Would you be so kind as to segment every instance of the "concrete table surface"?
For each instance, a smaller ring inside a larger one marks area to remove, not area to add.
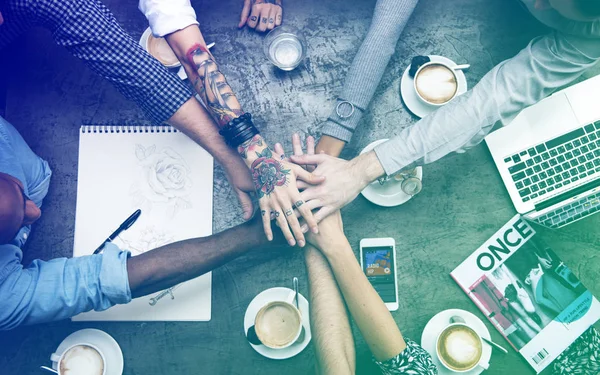
[[[402,207],[380,208],[359,197],[343,210],[346,232],[357,253],[361,237],[394,237],[397,242],[400,309],[392,314],[405,335],[419,340],[423,327],[432,316],[443,309],[462,308],[484,317],[451,279],[448,273],[516,213],[485,146],[481,144],[463,155],[453,154],[424,168],[424,191]],[[299,276],[301,293],[307,294],[306,272],[300,250],[276,254],[256,251],[213,272],[213,320],[207,323],[73,323],[66,321],[21,328],[0,334],[0,374],[37,374],[61,340],[72,332],[90,326],[110,333],[123,348],[126,375],[180,374],[308,374],[314,370],[315,357],[312,345],[297,357],[283,361],[268,360],[255,353],[247,343],[242,332],[243,313],[253,297],[266,288],[290,285],[292,276]],[[318,135],[321,123],[330,112],[357,49],[368,28],[375,0],[285,1],[285,22],[302,29],[309,43],[309,55],[304,65],[289,74],[273,69],[262,53],[262,36],[249,30],[237,30],[241,0],[207,1],[193,1],[206,41],[218,43],[213,52],[247,112],[252,112],[265,137],[272,143],[279,141],[291,150],[290,133]],[[6,118],[19,129],[32,148],[49,162],[54,172],[52,185],[44,205],[44,215],[34,230],[25,252],[24,265],[37,258],[48,259],[72,255],[77,176],[78,130],[81,124],[149,123],[138,108],[64,50],[54,45],[49,31],[37,29],[28,32],[0,56],[7,68]],[[439,54],[472,66],[466,74],[470,88],[498,62],[515,55],[531,38],[547,31],[513,0],[422,0],[408,25],[366,117],[342,156],[350,158],[375,139],[390,138],[417,120],[404,107],[399,96],[399,78],[414,54]],[[599,258],[598,253],[600,214],[557,231],[539,230],[555,251],[596,295],[600,295]],[[234,194],[219,166],[215,170],[215,233],[242,222]],[[137,39],[148,25],[134,1],[106,0],[125,29]],[[507,356],[494,352],[488,374],[534,374],[513,349]],[[368,350],[357,329],[355,333],[359,373],[372,373]],[[486,321],[494,340],[508,346],[497,331]]]

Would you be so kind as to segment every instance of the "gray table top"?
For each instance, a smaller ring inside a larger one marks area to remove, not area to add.
[[[438,312],[450,308],[462,308],[484,317],[451,279],[448,273],[516,213],[485,146],[481,145],[462,155],[452,154],[424,168],[424,191],[408,203],[397,208],[380,208],[359,197],[343,210],[346,233],[356,252],[361,237],[394,237],[397,243],[400,309],[392,314],[405,335],[418,340],[427,321]],[[307,374],[314,368],[314,353],[312,345],[297,357],[283,361],[266,360],[253,351],[244,338],[242,320],[245,309],[254,296],[266,288],[290,285],[292,276],[299,276],[301,293],[307,294],[307,278],[300,251],[275,254],[258,250],[213,272],[213,320],[207,323],[81,323],[61,322],[21,328],[0,335],[0,372],[4,374],[35,374],[65,336],[88,326],[106,331],[119,342],[125,357],[125,374]],[[305,65],[286,74],[273,68],[262,54],[261,36],[247,30],[237,30],[239,0],[193,2],[207,42],[218,42],[213,52],[246,110],[252,112],[267,139],[291,149],[290,133],[315,134],[331,109],[356,50],[366,32],[375,0],[286,1],[285,22],[303,29],[311,49]],[[148,123],[139,109],[65,51],[54,45],[48,31],[35,29],[25,35],[1,57],[10,56],[6,117],[19,129],[33,149],[48,161],[55,172],[41,221],[35,227],[25,253],[25,264],[36,258],[47,259],[72,255],[75,207],[79,124],[116,124],[126,121]],[[415,54],[439,54],[473,66],[467,73],[468,85],[473,86],[492,66],[518,52],[532,37],[546,31],[515,2],[480,0],[422,0],[402,37],[368,114],[343,155],[350,158],[374,139],[389,138],[417,120],[404,107],[399,96],[399,77]],[[600,222],[598,215],[557,231],[539,230],[555,251],[596,295],[600,295],[599,257],[596,251],[600,236],[595,229]],[[215,169],[215,233],[241,222],[234,196],[219,166]],[[125,28],[137,39],[147,25],[135,2],[105,1]],[[533,374],[516,351],[505,355],[494,353],[488,374]],[[355,329],[360,373],[370,373],[368,348]],[[506,344],[498,332],[486,321],[494,340]]]

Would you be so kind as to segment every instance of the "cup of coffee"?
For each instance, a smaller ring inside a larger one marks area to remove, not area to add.
[[[155,37],[149,32],[145,45],[145,50],[149,53],[165,66],[165,67],[172,68],[180,66],[181,64],[177,57],[165,39],[161,37]]]
[[[418,175],[418,171],[416,167],[412,169],[399,172],[392,176],[395,181],[400,183],[401,189],[405,194],[413,196],[419,193],[422,189],[422,182]]]
[[[436,352],[439,359],[443,366],[454,372],[460,373],[469,371],[479,366],[485,369],[490,365],[482,362],[483,348],[483,341],[478,333],[473,329],[464,323],[450,323],[439,335],[436,342]]]
[[[429,62],[422,65],[415,74],[414,81],[414,88],[420,100],[427,104],[434,106],[441,106],[449,102],[457,96],[458,92],[458,79],[454,69],[445,63],[439,62]]]
[[[104,356],[100,350],[94,345],[87,343],[81,343],[70,346],[60,355],[53,353],[50,360],[57,363],[58,374],[63,375],[76,375],[80,374],[93,375],[106,375],[106,361]]]
[[[301,313],[292,303],[294,292],[287,301],[272,301],[264,305],[258,312],[256,316],[253,328],[256,336],[262,345],[272,349],[283,349],[288,347],[295,343],[301,335],[302,329],[302,317]]]

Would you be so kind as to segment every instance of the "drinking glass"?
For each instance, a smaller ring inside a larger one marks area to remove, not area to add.
[[[303,35],[296,29],[290,26],[281,26],[274,29],[267,34],[264,40],[263,49],[265,54],[270,61],[281,70],[290,71],[296,68],[302,61],[306,57],[307,49],[306,41]]]

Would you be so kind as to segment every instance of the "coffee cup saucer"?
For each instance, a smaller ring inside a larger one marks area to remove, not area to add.
[[[68,348],[79,343],[83,344],[88,343],[97,347],[104,355],[106,362],[106,374],[115,375],[120,375],[123,373],[124,365],[123,355],[120,347],[114,338],[108,334],[100,330],[94,329],[82,329],[71,334],[62,341],[56,350],[55,353],[60,356]],[[57,370],[58,363],[52,361],[52,368]]]
[[[421,118],[425,117],[440,107],[427,104],[420,100],[414,88],[414,79],[409,76],[410,64],[406,69],[401,79],[400,90],[401,98],[408,109],[415,115]],[[468,88],[467,81],[464,73],[461,69],[455,72],[458,80],[458,91],[457,96],[464,94]],[[452,67],[457,65],[455,62],[445,57],[436,55],[429,55],[431,62],[440,62]]]
[[[178,65],[174,67],[165,67],[171,71],[176,71],[177,76],[182,80],[186,80],[188,78],[184,68],[180,63],[179,65]],[[142,34],[140,38],[139,43],[142,48],[148,52],[146,48],[147,42],[149,36],[152,32],[150,27],[148,27]]]
[[[403,204],[411,199],[413,196],[405,193],[401,187],[401,183],[392,179],[391,179],[382,185],[378,181],[374,181],[362,190],[361,194],[369,201],[377,205],[385,207],[394,207]],[[381,139],[368,144],[361,152],[361,154],[368,152],[375,148],[378,145],[387,141],[389,139]],[[422,180],[423,174],[423,168],[419,166],[416,169],[416,177]]]
[[[483,321],[473,314],[467,311],[459,309],[448,309],[437,314],[429,320],[423,331],[421,339],[421,346],[430,354],[435,365],[437,366],[439,375],[456,375],[456,372],[449,370],[440,363],[436,353],[436,342],[439,335],[450,323],[450,319],[454,316],[458,316],[464,319],[466,324],[478,333],[482,337],[491,340],[490,333]],[[482,357],[481,362],[489,364],[492,352],[492,347],[484,342],[482,349]],[[480,366],[479,366],[467,372],[461,373],[464,375],[478,375],[485,370]]]
[[[302,322],[305,331],[305,335],[302,342],[298,342],[284,349],[272,349],[262,345],[255,345],[248,342],[251,347],[260,354],[267,358],[279,360],[291,358],[302,352],[311,341],[311,337],[309,309],[309,304],[307,300],[303,295],[298,293],[299,307],[302,317]],[[288,299],[293,290],[283,287],[277,287],[263,291],[254,298],[249,305],[246,311],[244,319],[244,335],[246,335],[250,327],[254,325],[255,318],[259,310],[266,304],[273,301],[284,301]]]

